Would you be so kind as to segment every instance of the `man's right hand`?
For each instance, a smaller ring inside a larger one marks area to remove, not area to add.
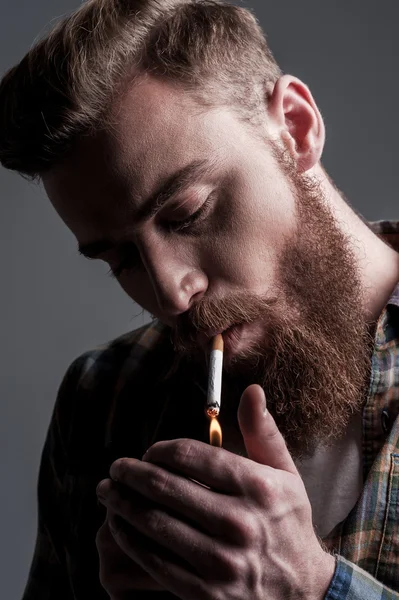
[[[100,582],[109,595],[111,600],[126,600],[129,596],[129,592],[137,590],[162,590],[163,588],[155,581],[145,571],[123,552],[115,540],[109,528],[108,521],[109,509],[107,513],[104,523],[97,532],[96,543],[100,561]]]

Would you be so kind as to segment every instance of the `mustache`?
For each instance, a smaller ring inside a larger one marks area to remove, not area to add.
[[[235,324],[251,323],[261,318],[272,318],[277,301],[277,297],[264,299],[254,294],[240,293],[220,299],[203,298],[195,303],[190,309],[178,317],[172,333],[172,339],[175,349],[180,352],[186,351],[197,347],[197,337],[199,333],[209,333],[209,331],[222,331]]]

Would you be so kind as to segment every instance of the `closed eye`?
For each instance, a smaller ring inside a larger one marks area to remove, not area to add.
[[[183,232],[187,234],[196,232],[196,228],[205,220],[209,212],[216,192],[212,192],[199,209],[185,219],[175,220],[167,220],[164,225],[169,231],[180,233]],[[126,271],[131,271],[138,267],[141,259],[140,254],[137,248],[134,244],[128,244],[124,249],[124,256],[116,267],[111,267],[107,274],[111,277],[118,278]]]
[[[166,227],[170,230],[176,232],[180,232],[188,229],[192,230],[194,226],[202,222],[206,217],[208,213],[211,206],[214,195],[212,192],[208,197],[199,209],[185,219],[173,220],[169,219],[166,223]]]

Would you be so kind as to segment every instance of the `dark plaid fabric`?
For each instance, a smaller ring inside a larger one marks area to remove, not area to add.
[[[105,509],[98,504],[95,491],[98,481],[107,477],[111,463],[118,457],[127,456],[140,458],[151,444],[162,439],[189,438],[207,441],[207,424],[203,411],[206,374],[186,361],[173,373],[174,357],[168,330],[156,321],[149,325],[120,337],[77,358],[67,370],[58,393],[41,458],[38,486],[38,529],[36,545],[23,600],[106,600],[108,596],[99,583],[99,564],[95,541],[96,534],[104,519]],[[337,567],[325,600],[399,600],[399,384],[399,285],[394,291],[377,324],[369,392],[363,415],[364,488],[355,507],[324,541],[337,558]],[[399,222],[377,222],[370,227],[394,247],[399,249]],[[165,600],[175,596],[165,592],[136,592],[130,598],[157,598]]]

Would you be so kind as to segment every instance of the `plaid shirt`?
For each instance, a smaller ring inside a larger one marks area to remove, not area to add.
[[[105,517],[105,508],[97,503],[96,490],[97,482],[107,477],[111,463],[120,456],[141,457],[150,445],[160,439],[191,438],[207,442],[208,424],[203,414],[205,376],[188,363],[170,375],[174,356],[167,329],[155,322],[78,357],[68,369],[59,389],[41,458],[38,486],[38,529],[36,545],[23,600],[105,600],[109,598],[99,582],[99,563],[95,540],[96,534]],[[364,487],[361,495],[348,517],[323,541],[336,555],[336,571],[324,600],[399,600],[399,399],[399,284],[381,315],[377,325],[368,398],[363,411],[363,437]],[[371,227],[395,247],[399,248],[399,223],[379,222]],[[139,598],[175,598],[167,592],[136,592]],[[179,418],[183,407],[186,420]]]

